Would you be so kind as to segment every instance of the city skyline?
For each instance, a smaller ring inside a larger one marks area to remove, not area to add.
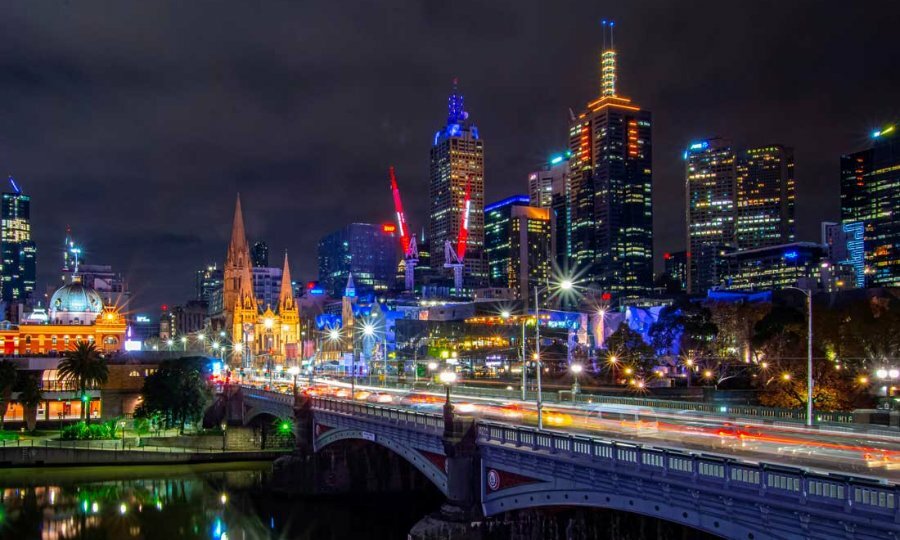
[[[176,29],[161,10],[142,14],[111,11],[92,31],[121,46],[85,49],[66,9],[39,21],[35,13],[12,13],[6,24],[18,24],[2,38],[12,52],[0,91],[9,108],[0,125],[5,140],[0,156],[32,199],[33,232],[38,248],[39,291],[58,277],[60,245],[68,223],[92,260],[101,260],[126,274],[134,288],[133,309],[182,302],[191,297],[193,271],[211,261],[223,262],[229,227],[227,216],[238,190],[251,210],[249,237],[267,239],[275,253],[289,249],[298,279],[315,278],[315,244],[326,233],[351,222],[391,222],[392,208],[386,177],[387,164],[396,164],[411,222],[417,230],[427,223],[428,151],[434,126],[441,124],[449,82],[456,76],[487,140],[485,198],[489,202],[526,190],[525,177],[565,144],[569,108],[576,110],[599,90],[600,18],[616,19],[620,86],[654,114],[654,262],[659,272],[662,252],[683,249],[683,184],[681,152],[690,141],[722,135],[739,147],[778,142],[796,149],[798,240],[816,240],[819,221],[839,219],[839,156],[865,147],[868,134],[897,117],[890,98],[897,76],[868,66],[889,66],[889,32],[861,7],[841,6],[841,21],[816,20],[809,3],[781,7],[781,22],[770,17],[772,4],[740,7],[744,23],[710,30],[709,23],[739,10],[735,7],[679,9],[659,5],[636,10],[581,7],[582,18],[519,3],[513,5],[471,8],[481,22],[472,22],[464,5],[381,13],[389,27],[402,27],[412,35],[400,37],[350,21],[349,39],[373,43],[371,50],[348,59],[341,46],[319,45],[315,51],[290,62],[291,50],[316,39],[316,28],[347,24],[334,12],[312,10],[308,26],[282,28],[270,21],[254,21],[224,8],[210,36],[181,36],[199,49],[181,60],[157,45]],[[824,67],[861,58],[866,86],[857,86]],[[239,45],[260,43],[239,55],[232,44],[204,57],[203,39],[228,35]],[[119,33],[136,25],[140,16],[158,24],[144,41]],[[536,29],[559,28],[553,48],[533,39]],[[811,16],[798,32],[785,11]],[[422,64],[439,47],[448,49],[446,61]],[[466,28],[472,35],[463,43],[445,39]],[[421,58],[411,45],[418,39],[427,50]],[[273,17],[295,20],[291,13],[271,13]],[[159,276],[184,276],[166,284]],[[312,61],[319,69],[305,73]]]

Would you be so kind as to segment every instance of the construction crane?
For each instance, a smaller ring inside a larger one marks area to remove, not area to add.
[[[410,235],[402,205],[400,193],[396,178],[394,167],[390,165],[389,170],[390,185],[394,203],[398,226],[399,236],[404,256],[405,266],[405,288],[409,291],[413,291],[415,286],[414,274],[415,268],[418,262],[418,251],[415,237]]]
[[[445,262],[444,267],[453,269],[454,287],[458,295],[461,290],[463,283],[463,276],[464,262],[467,243],[469,224],[469,218],[471,202],[471,183],[467,180],[462,209],[457,245],[455,250],[450,240],[445,241]]]

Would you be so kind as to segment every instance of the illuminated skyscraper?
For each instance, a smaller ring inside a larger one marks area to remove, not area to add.
[[[351,275],[356,289],[360,296],[373,293],[383,294],[394,285],[397,265],[399,257],[397,236],[393,229],[378,224],[352,223],[322,238],[318,244],[319,285],[334,298],[340,297]]]
[[[269,247],[265,241],[259,241],[254,243],[251,249],[251,260],[254,267],[260,268],[269,266]]]
[[[571,189],[569,162],[570,152],[566,152],[552,156],[542,169],[529,174],[528,179],[529,198],[532,206],[550,209],[550,217],[553,225],[554,243],[554,251],[551,255],[554,262],[559,268],[570,268],[568,263],[571,250],[571,207],[570,203]]]
[[[735,240],[738,249],[753,249],[789,243],[795,241],[795,199],[794,154],[793,149],[778,145],[769,145],[741,151],[736,165]]]
[[[465,243],[464,274],[466,286],[477,287],[487,282],[487,265],[484,253],[484,147],[477,128],[469,119],[469,115],[464,109],[463,95],[459,93],[454,80],[454,88],[449,100],[447,121],[445,126],[435,134],[430,154],[430,200],[428,240],[431,251],[431,266],[436,271],[441,270],[444,276],[451,275],[443,266],[443,257],[446,241],[456,248],[466,211],[464,202],[467,190],[471,193],[468,211],[468,235]]]
[[[568,262],[570,269],[579,272],[582,278],[593,283],[603,291],[622,297],[642,296],[652,290],[652,208],[651,201],[652,179],[651,114],[616,93],[616,53],[612,39],[612,23],[609,23],[609,39],[605,41],[601,61],[602,80],[600,97],[587,105],[587,109],[575,118],[570,126],[569,137],[571,181],[571,256]]]
[[[895,126],[891,125],[872,133],[872,143],[869,149],[841,156],[841,219],[846,226],[854,222],[862,222],[864,227],[865,266],[866,284],[870,286],[900,286],[900,195],[900,143]]]
[[[2,227],[0,227],[0,252],[2,252],[2,271],[0,275],[2,279],[2,300],[6,302],[23,302],[30,297],[35,287],[36,271],[36,247],[31,235],[30,212],[30,197],[23,194],[11,176],[9,180],[13,191],[2,195]]]
[[[718,283],[722,276],[718,275],[716,257],[720,254],[734,249],[734,213],[736,166],[736,157],[728,141],[716,138],[694,143],[684,152],[685,165],[687,233],[688,259],[687,270],[688,274],[687,285],[689,293],[702,293]]]
[[[550,209],[529,206],[529,196],[519,195],[502,200],[490,205],[485,209],[486,253],[488,260],[491,287],[509,288],[514,291],[517,298],[530,304],[530,291],[535,284],[544,287],[550,273],[550,261],[552,237],[551,232]]]

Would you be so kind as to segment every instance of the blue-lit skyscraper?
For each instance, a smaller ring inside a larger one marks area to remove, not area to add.
[[[868,149],[841,156],[841,219],[844,224],[862,222],[864,229],[866,283],[870,286],[900,286],[900,195],[900,138],[894,125],[872,132],[872,143]]]
[[[487,282],[487,267],[484,250],[484,147],[477,128],[469,119],[469,115],[464,109],[463,95],[458,93],[455,80],[453,91],[449,99],[446,125],[435,134],[430,153],[430,198],[428,240],[431,252],[431,265],[435,272],[447,276],[451,274],[443,268],[445,243],[449,241],[453,248],[457,247],[461,227],[467,215],[468,232],[465,251],[464,266],[465,285],[473,287],[481,286]],[[468,189],[470,196],[469,208],[465,208],[465,196]]]
[[[35,287],[36,273],[36,246],[32,239],[30,219],[30,197],[23,194],[14,180],[10,177],[9,181],[13,191],[2,194],[2,227],[0,227],[0,252],[2,252],[2,271],[0,275],[2,279],[2,300],[6,302],[24,302],[30,297]]]

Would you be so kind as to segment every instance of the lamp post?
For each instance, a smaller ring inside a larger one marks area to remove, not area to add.
[[[300,369],[297,365],[289,367],[287,371],[289,375],[293,376],[293,395],[296,400],[297,393],[297,378],[300,372]]]
[[[803,289],[796,287],[784,287],[787,289],[797,290],[806,296],[807,300],[808,323],[807,356],[807,388],[806,425],[810,427],[813,425],[813,390],[814,386],[813,375],[813,322],[812,299],[812,289]]]
[[[180,339],[182,343],[183,349],[183,351],[186,351],[186,345],[188,340],[187,336],[182,336]]]
[[[571,365],[570,369],[573,375],[574,379],[572,388],[573,402],[575,401],[575,397],[580,391],[578,380],[578,376],[583,370],[583,365],[575,363]]]
[[[618,359],[616,355],[610,355],[608,359],[612,375],[612,380],[613,384],[617,384],[617,373]]]
[[[451,394],[451,385],[455,383],[457,379],[456,371],[446,370],[439,373],[439,381],[446,387],[446,395],[444,407],[445,411],[452,411]]]
[[[363,324],[362,330],[364,338],[370,339],[374,336],[375,330],[374,325],[368,322]],[[371,374],[372,370],[371,361],[371,354],[368,360],[370,360],[369,364],[367,371],[367,377],[371,385]]]
[[[535,345],[536,367],[536,380],[537,388],[536,405],[539,429],[543,429],[542,400],[542,387],[541,383],[542,377],[542,361],[540,355],[540,319],[539,296],[540,290],[549,291],[550,287],[548,283],[548,285],[542,289],[535,285],[534,289],[535,299],[535,331],[536,341]],[[569,280],[563,280],[559,285],[560,289],[565,291],[573,289],[573,283]]]

